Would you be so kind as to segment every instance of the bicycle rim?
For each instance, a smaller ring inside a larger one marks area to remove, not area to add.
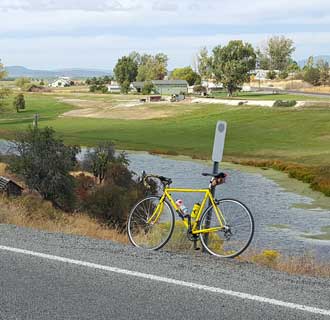
[[[233,199],[222,199],[217,205],[225,220],[225,227],[221,230],[205,233],[201,233],[200,237],[203,246],[210,254],[220,257],[232,258],[239,255],[245,251],[251,242],[254,232],[254,221],[251,213],[247,207],[242,203]],[[204,213],[200,222],[200,230],[209,228],[220,227],[220,223],[214,209],[211,205]]]
[[[157,250],[164,246],[168,241],[172,234],[174,226],[174,212],[166,200],[159,206],[160,197],[152,196],[154,197],[148,197],[138,202],[132,210],[129,217],[127,228],[129,240],[134,246],[150,250]],[[154,214],[157,207],[158,205],[158,211]]]

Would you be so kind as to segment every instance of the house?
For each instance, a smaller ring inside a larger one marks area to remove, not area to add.
[[[188,82],[185,80],[154,80],[150,82],[152,82],[154,86],[155,90],[154,90],[156,94],[162,94],[160,95],[166,94],[170,95],[183,94],[187,94],[188,92]]]
[[[113,93],[120,93],[121,91],[121,87],[118,83],[117,81],[111,81],[110,84],[107,85],[108,91],[108,92]]]
[[[8,196],[21,196],[22,194],[23,188],[17,184],[13,181],[5,177],[1,176],[0,177],[0,193],[4,193]]]
[[[258,80],[260,81],[269,80],[268,75],[270,71],[275,72],[277,76],[280,72],[279,70],[269,70],[261,69],[257,69],[250,72],[250,73],[252,76],[252,80]]]
[[[61,77],[59,78],[49,85],[49,86],[54,87],[68,87],[72,85],[72,82],[70,78],[68,77]]]
[[[216,83],[215,81],[207,80],[203,80],[201,84],[202,86],[206,88],[207,92],[207,94],[210,94],[215,92],[219,92],[223,91],[223,84],[221,83]]]
[[[132,82],[130,86],[131,91],[137,92],[140,93],[142,92],[145,82],[141,81],[134,81],[136,82]]]
[[[186,80],[154,80],[150,81],[153,85],[155,89],[153,90],[155,94],[165,95],[186,94],[188,93],[188,84]],[[142,90],[146,82],[138,81],[131,83],[131,90],[137,92],[142,92]]]

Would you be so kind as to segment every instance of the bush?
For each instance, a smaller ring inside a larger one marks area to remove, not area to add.
[[[304,81],[305,81],[315,86],[321,85],[320,84],[320,71],[318,68],[312,67],[306,70],[304,74]]]
[[[125,228],[129,212],[135,203],[148,193],[148,191],[143,184],[138,181],[133,179],[133,173],[129,170],[125,164],[117,163],[111,163],[108,167],[104,184],[96,186],[89,194],[84,201],[83,208],[89,213],[91,217],[95,218],[101,222],[115,227],[121,230]]]
[[[23,94],[21,93],[19,94],[18,95],[14,97],[13,105],[17,112],[19,112],[19,110],[21,110],[25,109],[25,99]]]
[[[52,202],[54,206],[58,207],[64,210],[71,211],[74,209],[75,197],[75,180],[69,173],[75,168],[76,162],[76,154],[81,150],[77,147],[65,146],[62,140],[56,138],[54,130],[47,127],[43,129],[31,128],[25,133],[18,136],[15,143],[15,152],[10,163],[9,170],[21,177],[30,190],[36,190],[44,199]]]
[[[287,71],[281,71],[279,74],[279,78],[283,80],[286,80],[284,79],[288,78],[289,75]]]
[[[275,71],[271,70],[269,72],[268,70],[266,77],[271,80],[272,80],[276,79],[277,75]]]
[[[195,85],[193,89],[194,93],[198,93],[201,94],[201,93],[205,93],[207,92],[207,88],[201,85]]]
[[[296,105],[298,103],[294,100],[276,100],[273,106],[274,107],[292,107]]]

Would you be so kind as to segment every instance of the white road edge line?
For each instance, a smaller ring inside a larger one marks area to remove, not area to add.
[[[265,303],[273,305],[317,314],[330,316],[330,310],[322,309],[314,307],[273,299],[245,293],[222,289],[217,287],[213,287],[185,281],[177,280],[170,278],[153,275],[124,269],[97,264],[78,260],[75,260],[58,256],[41,253],[17,248],[4,246],[0,246],[0,250],[37,257],[49,260],[57,261],[81,266],[96,269],[107,271],[114,273],[126,275],[160,282],[196,289],[217,293],[242,299],[256,301],[256,302]]]

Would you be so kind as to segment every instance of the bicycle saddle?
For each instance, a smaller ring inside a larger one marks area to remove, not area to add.
[[[216,174],[210,173],[202,173],[203,176],[209,176],[217,178],[224,178],[228,175],[225,173],[221,172]]]

